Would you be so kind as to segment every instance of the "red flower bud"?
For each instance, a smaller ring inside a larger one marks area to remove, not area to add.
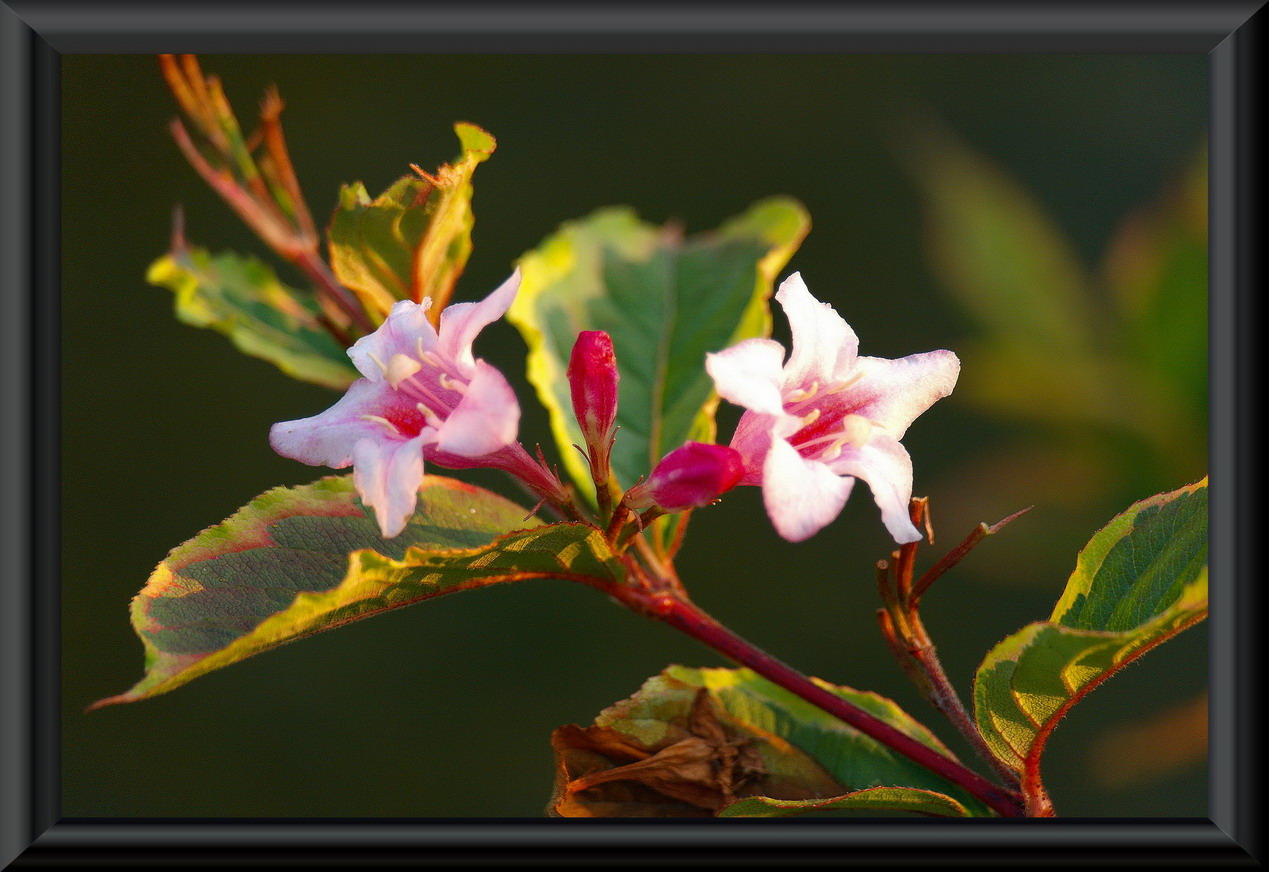
[[[617,388],[619,376],[611,339],[604,331],[584,331],[579,334],[571,354],[567,375],[570,384],[573,408],[585,440],[593,456],[606,455],[616,417],[618,394]]]
[[[626,495],[624,502],[631,509],[641,509],[654,505],[666,511],[680,511],[707,505],[737,484],[743,473],[743,465],[740,453],[727,446],[694,442],[688,442],[664,457],[657,465],[647,480],[632,488]]]

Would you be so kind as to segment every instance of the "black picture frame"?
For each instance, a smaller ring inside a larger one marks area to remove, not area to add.
[[[1261,854],[1256,776],[1260,741],[1259,578],[1253,563],[1253,540],[1261,515],[1256,497],[1261,384],[1255,333],[1260,323],[1258,242],[1264,227],[1260,159],[1265,150],[1260,72],[1267,18],[1261,2],[871,3],[730,5],[421,3],[135,2],[76,3],[57,0],[2,0],[0,8],[0,368],[5,411],[0,426],[7,476],[0,493],[0,808],[0,862],[27,865],[156,865],[258,862],[364,866],[411,862],[621,864],[678,858],[719,864],[916,862],[994,865],[1092,860],[1138,865],[1256,864]],[[1210,335],[1211,578],[1210,819],[917,822],[759,821],[563,821],[87,820],[62,818],[59,810],[58,631],[59,55],[67,53],[415,51],[420,32],[449,52],[524,52],[528,33],[532,52],[1204,52],[1211,68]]]

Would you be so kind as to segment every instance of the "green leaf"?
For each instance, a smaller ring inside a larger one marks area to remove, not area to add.
[[[1146,363],[1156,392],[1171,401],[1177,423],[1207,422],[1207,317],[1208,295],[1207,154],[1204,148],[1180,179],[1155,203],[1122,221],[1105,255],[1103,277],[1111,300],[1120,309],[1132,355]],[[1176,450],[1177,436],[1169,431],[1161,442],[1170,450]]]
[[[809,218],[801,204],[784,197],[760,201],[716,231],[684,239],[676,229],[645,224],[628,208],[608,208],[566,225],[519,261],[524,275],[520,291],[508,315],[529,345],[528,376],[550,414],[553,431],[568,471],[584,493],[593,494],[588,467],[572,446],[583,441],[572,411],[566,369],[578,332],[604,329],[612,338],[621,377],[617,438],[612,457],[613,470],[622,487],[630,487],[670,451],[690,439],[712,443],[717,397],[704,367],[705,356],[745,338],[769,335],[771,322],[768,302],[776,274],[787,262],[809,229]]]
[[[330,260],[336,277],[358,296],[368,311],[385,317],[397,300],[431,298],[436,312],[446,305],[471,253],[473,175],[477,165],[488,159],[497,145],[493,137],[477,126],[461,122],[454,127],[463,151],[453,164],[442,165],[430,180],[417,175],[403,177],[373,200],[360,182],[344,186],[328,232]]]
[[[1023,774],[1023,788],[1032,796],[1042,793],[1038,766],[1045,743],[1060,719],[1085,695],[1132,660],[1205,617],[1207,611],[1207,480],[1135,503],[1096,534],[1079,555],[1075,569],[1048,622],[1033,623],[994,647],[977,670],[974,692],[976,722],[995,756]]]
[[[907,144],[910,167],[925,200],[928,247],[937,274],[962,305],[977,318],[996,342],[1069,354],[1085,351],[1093,345],[1088,325],[1093,322],[1088,308],[1089,280],[1068,239],[1031,195],[991,162],[971,151],[948,131],[930,129]]]
[[[145,646],[145,677],[128,692],[96,702],[93,707],[138,700],[167,692],[203,674],[296,639],[443,594],[505,582],[547,577],[612,581],[622,572],[597,529],[583,524],[542,525],[526,518],[526,510],[488,491],[447,478],[427,476],[420,490],[418,508],[400,536],[384,540],[356,496],[350,476],[325,478],[304,487],[270,489],[218,526],[211,527],[172,551],[131,603],[132,625]]]
[[[206,249],[181,245],[152,263],[147,273],[147,282],[170,289],[175,295],[175,309],[178,319],[193,326],[213,329],[229,337],[242,352],[268,361],[296,379],[342,390],[359,377],[344,348],[319,321],[320,309],[312,295],[283,285],[269,266],[253,258],[229,252],[211,255]]]
[[[781,800],[763,796],[749,797],[738,801],[720,811],[718,817],[782,817],[810,813],[828,814],[834,816],[881,816],[891,814],[916,814],[939,817],[969,817],[970,813],[960,802],[936,792],[911,788],[876,787],[832,798],[819,800]]]
[[[944,779],[747,669],[691,668],[675,665],[647,681],[636,695],[603,711],[595,720],[596,727],[613,729],[643,746],[655,749],[674,737],[698,690],[704,687],[733,728],[761,740],[758,745],[768,781],[774,778],[786,792],[799,782],[815,785],[810,798],[828,799],[843,790],[854,792],[875,787],[907,787],[949,795],[949,803],[962,805],[962,814],[990,815],[981,803]],[[814,679],[819,686],[857,705],[920,742],[955,760],[936,736],[887,698]],[[836,784],[838,791],[826,793],[822,781],[813,780],[804,758],[814,761]],[[755,787],[760,791],[769,785],[760,781]]]

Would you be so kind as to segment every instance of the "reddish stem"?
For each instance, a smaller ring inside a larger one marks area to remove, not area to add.
[[[300,248],[290,253],[290,258],[318,287],[320,292],[326,295],[360,327],[367,332],[373,331],[375,327],[363,308],[351,294],[332,274],[325,262],[316,251],[308,248]]]
[[[1022,817],[1024,812],[1010,793],[969,769],[814,683],[806,676],[747,642],[691,603],[675,596],[663,596],[651,601],[644,597],[642,610],[683,632],[846,723],[868,736],[964,789],[1004,817]]]

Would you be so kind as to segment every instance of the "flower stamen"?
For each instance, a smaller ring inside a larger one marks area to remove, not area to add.
[[[425,424],[439,430],[442,422],[439,416],[426,405],[422,402],[418,402],[415,408],[424,416]]]
[[[462,381],[450,377],[446,373],[442,372],[439,376],[439,382],[441,387],[446,390],[452,391],[461,395],[465,395],[467,390],[467,385]]]
[[[813,381],[809,388],[797,388],[790,392],[786,401],[795,404],[810,399],[815,396],[818,392],[820,385],[818,381]]]
[[[386,418],[371,414],[361,415],[360,419],[380,424],[386,427],[390,433],[395,435],[399,432],[399,428],[392,422]]]
[[[385,378],[394,389],[398,389],[401,382],[412,377],[422,368],[422,364],[417,360],[404,354],[396,354],[390,360],[384,371]]]
[[[371,360],[378,366],[386,376],[388,372],[388,366],[376,355],[372,351],[367,354]]]

